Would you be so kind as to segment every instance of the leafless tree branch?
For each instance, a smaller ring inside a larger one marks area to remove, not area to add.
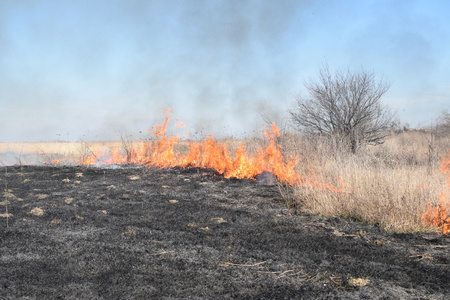
[[[343,141],[348,142],[352,152],[356,152],[358,145],[365,143],[376,145],[382,143],[392,127],[394,122],[394,117],[389,108],[380,102],[381,97],[389,90],[389,84],[382,80],[377,81],[373,72],[361,71],[355,73],[338,71],[331,75],[329,68],[326,66],[319,71],[319,79],[315,81],[311,79],[304,83],[310,97],[306,98],[299,97],[290,111],[291,119],[304,132],[336,137]]]

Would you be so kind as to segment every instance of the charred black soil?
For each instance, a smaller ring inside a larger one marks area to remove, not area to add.
[[[225,179],[203,170],[151,170],[143,168],[45,167],[0,167],[1,187],[6,190],[0,201],[0,299],[55,299],[228,299],[321,299],[325,298],[386,299],[445,299],[450,293],[450,237],[430,234],[398,234],[385,232],[373,225],[307,215],[293,215],[285,208],[277,186],[258,185],[256,181]]]

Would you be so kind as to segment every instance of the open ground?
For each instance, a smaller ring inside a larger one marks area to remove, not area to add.
[[[209,170],[175,168],[160,170],[131,166],[101,168],[80,166],[9,166],[0,168],[0,184],[6,188],[0,208],[3,212],[0,224],[0,298],[5,299],[207,299],[215,298],[228,299],[333,299],[445,299],[450,293],[450,240],[448,236],[431,233],[392,233],[374,225],[337,218],[327,218],[296,212],[287,208],[277,186],[268,186],[249,179],[226,179]]]

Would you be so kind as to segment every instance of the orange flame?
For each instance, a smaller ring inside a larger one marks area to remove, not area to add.
[[[443,234],[447,235],[450,234],[450,200],[448,197],[448,192],[447,193],[440,191],[439,205],[432,205],[428,200],[427,204],[428,210],[420,215],[425,225],[430,226],[435,226],[442,229]],[[441,164],[441,170],[443,173],[447,173],[447,191],[450,190],[450,150],[443,158]]]
[[[90,155],[85,155],[79,160],[78,164],[81,165],[95,165],[97,162],[99,155],[100,151],[98,150],[94,150],[96,151],[92,151]]]
[[[49,162],[47,161],[43,161],[42,164],[45,165],[56,165],[61,163],[62,161],[62,159],[53,159]]]
[[[268,141],[268,145],[253,153],[248,154],[244,145],[240,146],[233,154],[228,150],[226,144],[218,142],[210,136],[199,142],[191,142],[187,143],[189,149],[188,153],[180,153],[173,148],[180,139],[175,136],[169,137],[165,134],[169,120],[169,115],[174,110],[166,110],[164,122],[148,129],[157,140],[143,142],[138,148],[128,152],[126,156],[122,155],[115,149],[111,151],[110,159],[99,163],[106,164],[123,164],[127,163],[144,165],[150,167],[160,168],[181,167],[186,168],[193,167],[213,169],[226,178],[234,177],[239,179],[246,178],[254,179],[260,174],[265,171],[272,173],[280,181],[292,185],[298,185],[329,190],[335,192],[345,192],[345,186],[341,177],[340,179],[341,189],[331,184],[321,183],[312,173],[306,179],[295,171],[299,161],[298,157],[285,158],[281,152],[281,146],[276,142],[276,138],[280,136],[280,130],[272,123],[270,128],[266,129],[263,134]],[[97,151],[79,161],[79,165],[90,165],[98,163],[99,152]]]

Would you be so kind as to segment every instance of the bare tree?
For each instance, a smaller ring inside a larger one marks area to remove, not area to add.
[[[327,65],[320,70],[318,81],[310,80],[306,82],[305,86],[309,93],[309,98],[299,97],[290,113],[293,121],[304,132],[324,135],[337,138],[341,142],[347,143],[354,154],[361,143],[367,143],[375,145],[383,143],[394,123],[394,118],[389,108],[381,104],[380,99],[389,89],[389,85],[382,80],[376,81],[374,74],[363,70],[355,73],[338,71],[332,76]]]

